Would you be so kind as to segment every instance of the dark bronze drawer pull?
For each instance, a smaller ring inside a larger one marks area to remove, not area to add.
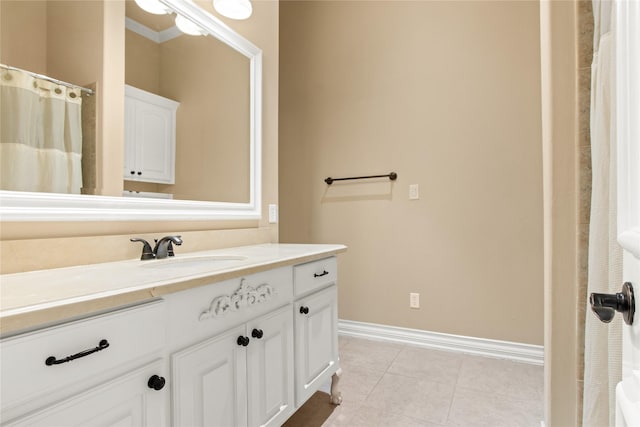
[[[62,359],[58,359],[54,356],[51,356],[46,359],[45,364],[48,366],[60,364],[72,361],[73,360],[87,356],[91,354],[105,349],[109,347],[109,343],[106,339],[102,339],[99,343],[97,347],[90,349],[85,350],[73,355],[68,356]]]
[[[329,274],[329,272],[325,270],[323,270],[323,272],[319,274],[315,273],[314,274],[314,278],[321,277]]]

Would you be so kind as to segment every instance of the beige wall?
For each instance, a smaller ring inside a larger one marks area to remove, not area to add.
[[[101,68],[102,64],[101,54],[103,39],[102,29],[104,24],[104,12],[102,3],[98,1],[85,2],[69,1],[48,1],[47,14],[48,19],[47,28],[47,74],[53,77],[85,86],[92,84],[100,79],[102,72]]]
[[[46,41],[47,31],[47,9],[45,1],[17,1],[1,0],[0,5],[0,63],[41,73],[47,73]],[[15,40],[21,40],[17,44]]]
[[[280,158],[281,242],[344,242],[350,250],[340,258],[339,318],[455,334],[535,344],[543,343],[542,157],[541,152],[539,16],[538,2],[445,2],[308,1],[281,3]],[[337,183],[328,188],[323,178],[387,173],[398,172],[398,181]],[[409,309],[409,292],[421,293],[421,309]],[[408,184],[420,184],[420,200],[408,200]]]
[[[127,240],[136,234],[147,238],[159,237],[169,233],[181,233],[186,241],[179,251],[188,251],[278,241],[278,227],[267,223],[267,204],[278,203],[277,173],[278,163],[278,1],[254,2],[254,13],[251,19],[243,22],[224,21],[263,50],[263,218],[258,221],[223,222],[217,221],[165,222],[149,221],[129,222],[41,223],[2,222],[0,229],[0,272],[5,273],[138,257],[141,249]],[[105,119],[98,126],[98,133],[103,135],[105,156],[111,164],[120,165],[112,171],[121,190],[124,93],[122,89],[124,82],[124,2],[106,2],[101,20],[107,30],[100,62],[104,76],[96,89],[108,98],[98,108],[98,115]],[[117,192],[117,185],[111,188],[104,184],[105,191]],[[211,11],[210,1],[201,5]],[[3,12],[2,19],[10,19]],[[6,41],[3,35],[2,47]]]
[[[211,38],[182,36],[162,44],[161,53],[161,94],[182,103],[177,113],[176,182],[170,189],[176,198],[191,200],[204,200],[236,202],[249,202],[249,172],[250,158],[249,154],[250,126],[249,120],[250,104],[250,61],[246,57],[220,42]]]
[[[160,80],[161,76],[160,59],[160,44],[159,44],[132,31],[127,29],[125,32],[125,83],[140,89],[156,94],[160,95]]]

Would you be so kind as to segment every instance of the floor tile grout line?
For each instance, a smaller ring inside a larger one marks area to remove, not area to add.
[[[388,372],[388,371],[391,366],[395,361],[404,348],[406,346],[402,345],[401,344],[399,351],[383,372],[381,374],[376,383],[370,390],[367,394],[363,401],[365,403],[376,388],[380,383],[383,378]]]
[[[459,367],[458,372],[456,376],[456,380],[454,384],[453,391],[450,402],[449,407],[447,412],[446,423],[445,425],[449,425],[451,412],[456,394],[456,393],[458,389],[459,381],[465,361],[466,357],[462,358],[461,358]]]

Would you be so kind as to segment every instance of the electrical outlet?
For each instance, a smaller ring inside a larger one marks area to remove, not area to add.
[[[413,184],[409,185],[409,199],[412,200],[418,200],[419,198],[419,185],[417,184]]]
[[[269,204],[268,208],[269,222],[270,224],[274,224],[278,222],[278,208],[276,204]]]
[[[420,308],[419,295],[421,294],[417,293],[410,293],[410,308],[414,308],[416,309]]]

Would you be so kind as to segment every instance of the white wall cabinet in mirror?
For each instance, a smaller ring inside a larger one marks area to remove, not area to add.
[[[124,180],[170,184],[174,184],[176,129],[176,111],[180,104],[174,101],[130,86],[125,85],[125,152],[123,176]]]
[[[234,106],[234,97],[227,98],[222,105],[214,105],[215,97],[209,97],[211,103],[205,107],[193,107],[184,96],[172,96],[178,90],[165,83],[160,89],[166,93],[157,94],[179,102],[176,130],[175,183],[148,183],[134,182],[133,188],[127,188],[122,172],[125,162],[124,154],[97,160],[98,172],[108,170],[113,173],[103,173],[97,177],[120,177],[117,183],[98,182],[97,195],[86,195],[21,191],[0,191],[0,217],[5,221],[46,221],[217,220],[256,219],[261,217],[262,51],[200,6],[188,0],[160,0],[172,13],[165,18],[173,20],[179,14],[201,29],[205,36],[181,36],[173,27],[165,35],[173,33],[173,38],[186,37],[197,38],[206,50],[209,43],[216,43],[241,58],[234,67],[245,66],[241,73],[225,68],[215,71],[220,74],[245,75],[246,87],[237,97],[240,107]],[[221,115],[226,107],[234,107],[238,111],[244,111],[244,127],[233,136],[237,140],[239,134],[244,139],[234,147],[230,134],[225,130],[218,134],[194,128]],[[110,129],[124,128],[125,118],[114,118],[98,101],[97,116],[98,128]],[[118,186],[123,190],[173,194],[174,200],[121,197]],[[99,75],[94,81],[89,77],[53,76],[77,84],[97,82],[95,98],[100,101],[106,86]],[[124,84],[129,84],[122,75],[114,79],[112,73],[109,87],[110,93],[117,90],[124,94]],[[196,179],[194,158],[185,160],[185,156],[195,152],[200,154],[196,159],[209,174]],[[121,29],[97,24],[90,26],[104,32],[98,38],[110,39],[109,32],[113,31],[121,37]],[[231,157],[221,160],[210,147],[216,144],[226,144]],[[1,7],[24,4],[34,8],[39,3],[52,7],[56,0],[43,2],[2,2]],[[184,139],[194,143],[191,136],[195,131],[208,137],[187,148],[182,145]],[[229,183],[241,182],[242,191],[235,194],[225,194]],[[197,121],[180,125],[180,116],[184,111],[184,116],[193,117],[194,113],[202,114]],[[185,80],[202,83],[201,89],[207,87],[207,79],[185,76]],[[202,188],[212,190],[217,186],[222,189],[203,196],[195,191]],[[57,2],[65,7],[84,6],[85,2]],[[21,40],[7,35],[7,29],[0,29],[3,40]],[[213,169],[223,179],[212,179],[210,173]],[[102,142],[103,148],[115,142],[106,139]],[[137,188],[135,185],[157,185],[153,188]],[[168,66],[181,62],[171,57]],[[175,71],[181,75],[190,70],[183,68]],[[94,2],[90,2],[100,13],[101,6]],[[103,7],[113,9],[106,0]],[[129,21],[122,16],[122,25]],[[147,91],[152,89],[133,84]],[[3,51],[21,51],[17,48]],[[201,155],[206,151],[210,157]],[[41,23],[28,28],[37,28]],[[74,39],[82,42],[81,36]],[[96,52],[97,57],[105,52]],[[120,13],[126,13],[123,6]],[[3,62],[6,56],[0,55]]]

